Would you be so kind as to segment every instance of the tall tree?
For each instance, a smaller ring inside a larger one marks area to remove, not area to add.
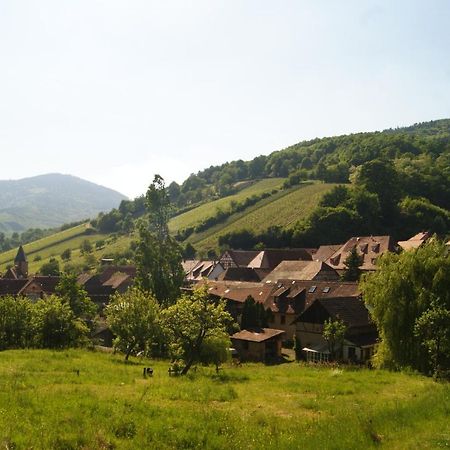
[[[361,273],[360,267],[363,263],[363,259],[362,255],[359,255],[356,246],[354,246],[347,257],[344,262],[345,269],[342,275],[342,280],[347,281],[358,281],[360,277]]]
[[[223,338],[233,323],[232,317],[225,309],[225,305],[222,301],[217,304],[213,303],[208,297],[207,287],[203,286],[195,290],[191,296],[184,295],[173,305],[162,311],[162,323],[168,337],[172,356],[184,362],[184,367],[181,373],[186,374],[195,362],[205,360],[206,356],[204,351],[205,343],[214,340],[214,353],[223,354],[223,351],[219,351],[218,347],[226,345],[228,341]]]
[[[133,351],[141,351],[148,352],[154,339],[158,337],[159,333],[159,306],[156,300],[150,295],[135,287],[129,289],[123,294],[115,293],[105,311],[108,324],[113,334],[117,335],[114,346],[125,353],[125,360],[127,360]]]
[[[344,322],[340,319],[333,320],[329,319],[324,323],[323,330],[323,337],[327,342],[330,353],[331,359],[334,360],[342,355],[342,351],[344,340],[345,335],[347,328]]]
[[[184,277],[182,265],[182,249],[175,239],[170,236],[168,224],[171,210],[171,203],[162,177],[156,175],[146,194],[146,202],[148,213],[148,223],[141,222],[139,229],[140,239],[137,248],[136,260],[137,264],[137,281],[141,289],[151,292],[160,304],[167,305],[172,304],[178,296]]]
[[[423,344],[423,336],[427,336],[425,323],[436,320],[434,313],[429,317],[424,316],[428,310],[439,309],[450,311],[450,259],[445,244],[433,239],[415,251],[406,251],[399,255],[389,253],[382,256],[378,263],[378,269],[375,273],[365,276],[361,285],[364,300],[377,326],[381,340],[378,350],[376,360],[377,364],[393,367],[403,367],[408,366],[425,372],[429,371],[433,364],[432,359]],[[425,322],[419,328],[415,330],[416,323]]]

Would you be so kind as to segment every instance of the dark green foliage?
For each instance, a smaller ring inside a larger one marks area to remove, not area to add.
[[[364,300],[378,328],[381,340],[377,356],[377,364],[393,367],[403,367],[408,366],[427,373],[432,370],[435,363],[428,344],[422,345],[431,338],[428,332],[430,322],[442,320],[440,315],[436,316],[434,311],[450,311],[450,259],[447,247],[436,239],[413,251],[406,251],[399,255],[389,253],[381,257],[378,262],[378,269],[375,273],[365,276],[361,286]],[[450,356],[447,352],[447,362]],[[438,333],[439,327],[434,330]]]
[[[415,335],[420,339],[421,343],[428,351],[433,371],[436,377],[445,376],[450,379],[450,309],[441,304],[441,299],[434,299],[431,304],[430,308],[425,311],[416,321],[414,329]]]
[[[59,283],[56,287],[56,293],[63,301],[69,305],[76,318],[82,318],[86,320],[91,320],[96,313],[97,307],[88,296],[87,292],[77,283],[77,276],[73,274],[63,274],[60,279]]]
[[[71,249],[65,249],[61,254],[61,259],[65,261],[70,260],[71,256]]]
[[[60,266],[58,261],[54,258],[50,258],[48,262],[43,264],[39,272],[41,275],[48,276],[58,276],[60,273]]]
[[[194,259],[196,255],[196,250],[194,247],[191,243],[187,243],[184,248],[183,251],[183,258],[186,259]]]
[[[0,350],[15,348],[24,348],[32,345],[32,312],[33,305],[28,299],[20,298],[14,298],[10,296],[0,297]]]
[[[268,319],[266,311],[261,303],[256,303],[252,296],[248,296],[244,303],[241,319],[241,329],[247,329],[268,327]]]
[[[87,341],[88,329],[82,321],[76,318],[68,303],[56,296],[51,296],[36,302],[33,306],[32,325],[34,346],[41,348],[65,348],[85,344]]]
[[[358,281],[360,277],[361,273],[360,267],[363,262],[363,258],[360,254],[359,256],[356,246],[354,246],[347,257],[344,262],[345,267],[345,271],[342,275],[342,281]]]

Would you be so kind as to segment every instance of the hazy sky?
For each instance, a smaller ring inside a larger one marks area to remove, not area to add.
[[[393,127],[450,116],[450,0],[295,0],[197,0],[193,1],[107,0],[0,0],[0,179],[15,179],[50,172],[70,173],[116,189],[131,197],[144,193],[154,174],[159,173],[169,181],[182,181],[192,172],[233,159],[249,159],[309,138]]]

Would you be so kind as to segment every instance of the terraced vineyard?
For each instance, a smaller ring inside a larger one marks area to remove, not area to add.
[[[255,232],[260,232],[273,225],[285,226],[289,226],[308,215],[318,203],[323,194],[333,188],[334,184],[318,183],[314,184],[298,186],[286,191],[282,191],[275,195],[261,201],[252,207],[242,213],[231,216],[228,220],[209,229],[202,233],[192,235],[188,240],[200,251],[217,247],[218,237],[227,233],[244,229],[249,229]]]
[[[174,232],[191,226],[195,226],[203,220],[215,214],[218,209],[225,209],[229,208],[232,202],[239,202],[254,195],[259,195],[267,192],[268,193],[276,189],[280,189],[284,181],[284,178],[270,178],[256,182],[234,194],[202,205],[187,212],[174,217],[169,224],[170,231]]]

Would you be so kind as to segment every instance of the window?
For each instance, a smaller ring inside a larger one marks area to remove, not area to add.
[[[281,315],[280,320],[280,324],[284,325],[286,323],[286,319],[285,315]]]
[[[308,293],[314,293],[317,287],[318,286],[313,285],[315,286],[311,286],[308,291]]]
[[[330,291],[330,287],[324,287],[322,292],[325,293],[329,293]]]

